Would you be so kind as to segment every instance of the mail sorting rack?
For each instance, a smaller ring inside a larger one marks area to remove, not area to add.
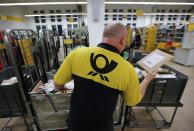
[[[40,130],[54,130],[67,129],[67,122],[69,111],[70,105],[71,93],[66,93],[62,94],[31,94],[31,98],[34,111],[34,118],[37,124],[37,129]],[[121,120],[123,105],[123,101],[121,97],[122,96],[119,96],[117,104],[113,117],[115,128],[119,127],[119,124],[121,128]]]
[[[40,80],[45,83],[46,82],[48,81],[47,75],[45,67],[45,63],[43,62],[45,62],[43,57],[41,56],[43,55],[42,52],[42,48],[39,40],[38,43],[38,44],[33,45],[31,48],[35,64],[35,66],[37,73],[36,71],[38,78],[37,80],[36,78],[36,81],[35,86],[39,81]],[[32,87],[29,91],[33,90],[34,87]]]
[[[24,113],[24,103],[19,90],[17,82],[13,82],[15,83],[10,83],[5,85],[1,84],[0,87],[0,117],[11,117],[22,116]],[[0,72],[0,83],[1,83],[5,80],[10,79],[10,78],[15,76],[14,73],[14,68],[12,67],[8,52],[7,47],[6,49],[6,44],[4,39],[5,31],[1,31],[1,43],[3,51],[0,59],[3,63],[3,66],[1,71]]]
[[[4,30],[0,30],[0,70],[4,70],[2,69],[10,65],[11,64],[8,58],[7,51],[6,50],[6,46],[4,42]]]
[[[23,54],[19,51],[23,49],[21,48],[16,46],[20,45],[19,41],[22,40],[26,39],[30,39],[34,42],[35,39],[33,30],[21,29],[23,30],[16,30],[12,29],[14,30],[6,30],[4,33],[4,37],[3,41],[6,46],[6,50],[8,55],[8,59],[9,59],[11,63],[8,67],[4,68],[2,72],[0,73],[2,82],[4,79],[8,79],[11,77],[15,77],[17,78],[17,82],[15,84],[2,86],[0,89],[1,89],[1,96],[2,98],[0,99],[1,107],[2,107],[0,112],[2,117],[10,117],[9,121],[6,123],[5,128],[13,117],[18,116],[23,116],[25,124],[28,130],[30,130],[29,126],[26,120],[26,118],[27,114],[31,114],[31,111],[28,102],[27,95],[28,90],[33,83],[34,85],[34,80],[36,76],[33,76],[32,74],[33,65],[29,65],[28,61],[24,55],[25,55],[26,51],[24,50],[23,50]],[[26,46],[24,42],[24,46]],[[29,81],[31,84],[28,83]],[[28,45],[27,48],[29,48]]]
[[[64,46],[64,53],[66,57],[68,54],[68,48],[70,47],[72,51],[75,47],[79,46],[82,47],[80,46],[84,46],[88,47],[89,45],[89,34],[87,28],[83,27],[84,28],[74,29],[67,29],[63,30],[63,34],[64,40],[63,42]]]
[[[48,82],[46,81],[52,79],[54,75],[59,67],[58,54],[60,44],[59,37],[57,33],[54,33],[50,30],[43,30],[39,32],[39,43],[33,47],[33,54],[35,58],[36,64],[38,71],[40,68],[39,74],[41,77],[43,82]]]
[[[183,105],[180,101],[182,95],[184,91],[188,78],[188,77],[174,69],[165,65],[164,64],[163,68],[168,69],[173,73],[175,74],[176,78],[156,78],[152,80],[147,89],[145,95],[141,101],[136,107],[132,107],[126,106],[124,119],[124,123],[122,129],[122,131],[124,131],[125,127],[133,128],[137,128],[152,127],[160,129],[161,128],[170,128],[172,124],[177,111],[178,107],[183,107]],[[142,107],[146,109],[141,111],[146,111],[143,113],[147,113],[150,118],[151,121],[152,119],[152,125],[143,123],[135,117],[139,114],[135,114],[136,108],[139,108],[137,107]],[[162,113],[159,108],[160,107],[170,107],[174,108],[174,109],[171,117],[169,121]],[[156,114],[160,116],[160,119],[156,118]]]
[[[57,53],[58,51],[59,53],[60,45],[60,39],[59,32],[55,31],[53,31],[53,37],[55,44]]]
[[[53,69],[57,69],[59,68],[58,57],[57,53],[58,51],[58,46],[56,42],[57,42],[59,41],[55,41],[54,36],[55,38],[57,34],[53,35],[55,34],[50,30],[43,30],[39,32],[39,38],[42,49],[42,53],[44,57],[44,64],[46,71],[49,71]]]
[[[68,54],[68,48],[70,47],[72,51],[73,49],[73,48],[75,45],[75,40],[74,36],[76,35],[73,35],[73,29],[67,29],[63,30],[63,39],[64,37],[63,45],[64,53],[65,55],[63,56],[67,56]]]
[[[36,35],[34,31],[29,29],[18,29],[16,30],[12,30],[8,31],[10,36],[7,36],[11,38],[8,42],[10,42],[12,46],[12,48],[16,49],[14,57],[18,66],[17,67],[20,73],[23,85],[24,85],[23,87],[25,95],[29,101],[29,97],[28,93],[31,87],[35,84],[37,79],[38,79],[37,73],[37,69],[35,67],[34,58],[32,52],[32,46],[38,43],[38,40]],[[24,77],[28,77],[30,79],[24,79]]]
[[[23,116],[25,108],[24,106],[24,102],[23,100],[17,83],[12,83],[14,84],[4,85],[0,85],[0,117],[12,117]],[[0,84],[3,80],[10,79],[8,78],[14,77],[14,71],[13,67],[8,67],[4,69],[0,72]]]

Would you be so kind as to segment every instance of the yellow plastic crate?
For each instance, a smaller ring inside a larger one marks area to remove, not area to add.
[[[165,42],[160,42],[157,44],[157,48],[162,49],[170,49],[170,45],[169,47]]]
[[[34,61],[33,56],[31,51],[32,41],[31,39],[25,39],[17,41],[19,42],[19,45],[22,55],[25,65],[33,65],[34,63]]]
[[[172,47],[176,48],[180,48],[181,47],[181,43],[174,43],[173,42]]]
[[[127,43],[125,43],[129,46],[131,43],[131,34],[132,36],[131,32],[132,34],[131,29],[130,27],[127,27],[128,34],[127,37]]]
[[[73,44],[73,39],[65,39],[64,42],[64,44]]]
[[[145,33],[146,31],[145,37],[145,41],[146,39],[145,44],[145,49],[143,49],[147,52],[150,52],[154,50],[155,50],[156,46],[155,43],[156,39],[157,29],[156,27],[149,27],[151,28],[146,28]]]
[[[0,44],[0,49],[6,49],[6,46],[4,44]]]

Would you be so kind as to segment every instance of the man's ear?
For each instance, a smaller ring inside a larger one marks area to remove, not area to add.
[[[124,43],[124,36],[121,36],[120,43],[121,47]]]

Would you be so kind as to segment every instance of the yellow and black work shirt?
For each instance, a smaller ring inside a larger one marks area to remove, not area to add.
[[[141,99],[140,89],[139,86],[139,81],[136,72],[134,68],[130,63],[120,56],[118,50],[114,47],[105,43],[101,43],[96,47],[92,47],[80,48],[73,51],[66,57],[63,63],[54,78],[55,84],[63,85],[73,79],[74,79],[74,90],[72,94],[71,100],[69,120],[69,126],[70,130],[75,131],[109,131],[113,130],[113,124],[112,116],[114,112],[116,105],[118,94],[121,93],[124,99],[126,104],[130,106],[136,105]]]

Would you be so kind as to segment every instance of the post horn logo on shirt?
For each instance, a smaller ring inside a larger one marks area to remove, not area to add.
[[[97,54],[94,58],[94,53],[91,53],[90,60],[91,65],[94,71],[91,71],[87,74],[90,75],[95,76],[99,74],[101,79],[105,81],[109,82],[109,80],[107,76],[106,76],[102,74],[106,74],[114,70],[118,64],[118,63],[113,60],[112,60],[109,62],[108,58],[102,54]],[[97,63],[96,63],[98,58],[100,58],[100,57],[104,59],[106,64],[105,65],[103,68],[99,68],[97,65]]]

